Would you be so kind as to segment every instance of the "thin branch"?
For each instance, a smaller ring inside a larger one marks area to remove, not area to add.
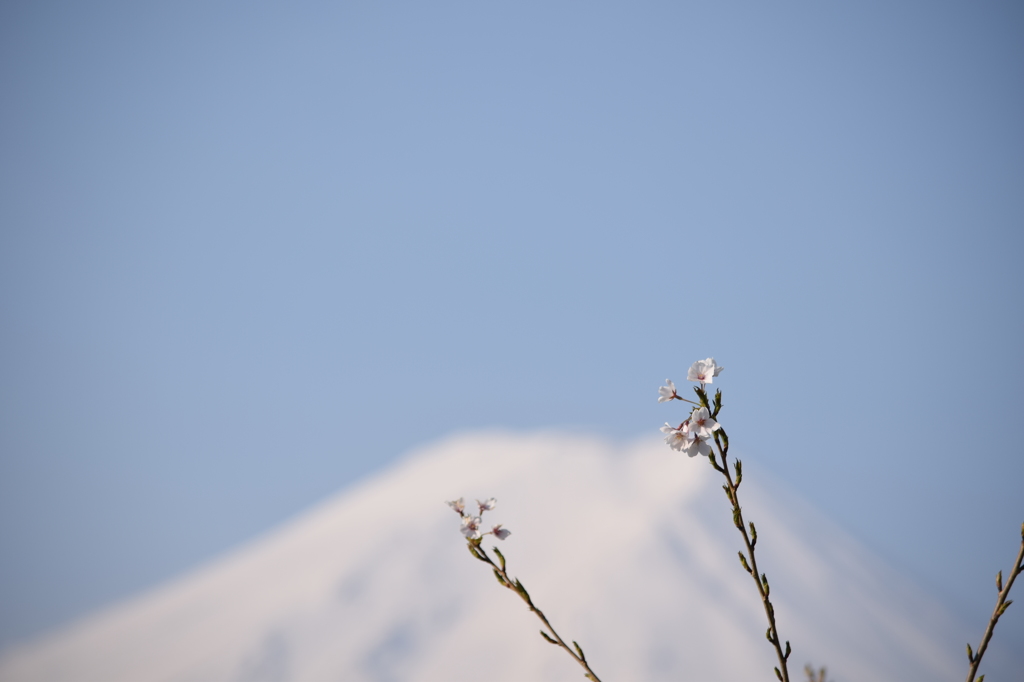
[[[826,682],[827,669],[823,666],[817,672],[810,664],[806,664],[804,670],[807,677],[807,682]]]
[[[498,557],[500,565],[496,564],[481,546],[482,539],[475,539],[468,542],[469,549],[475,558],[490,565],[500,584],[518,594],[528,606],[530,610],[536,614],[548,631],[541,630],[540,634],[545,640],[562,648],[586,671],[585,677],[594,682],[601,682],[597,675],[592,671],[581,647],[573,640],[574,649],[569,647],[552,626],[545,615],[532,601],[530,596],[520,581],[509,577],[505,565],[505,558],[496,547],[492,549]]]
[[[712,466],[725,476],[726,482],[724,488],[732,506],[734,524],[742,535],[746,549],[746,555],[740,552],[739,557],[742,566],[753,578],[757,587],[769,625],[766,636],[776,650],[779,666],[775,668],[776,676],[783,682],[789,682],[789,676],[787,662],[791,652],[790,642],[786,641],[784,651],[778,633],[773,606],[770,600],[770,586],[765,574],[759,573],[755,553],[757,538],[756,529],[752,521],[749,526],[750,530],[748,534],[738,500],[738,489],[742,481],[742,462],[737,459],[734,466],[736,477],[734,482],[727,459],[729,446],[728,436],[722,427],[714,431],[714,440],[721,458],[721,466],[717,462],[713,451],[709,456]],[[711,409],[706,392],[698,388],[697,392],[703,406]],[[721,395],[719,391],[715,397],[714,415],[721,409]]]
[[[996,605],[979,645],[977,652],[973,652],[969,643],[967,645],[967,653],[971,665],[965,682],[974,682],[982,657],[986,650],[998,620],[1012,601],[1006,600],[1015,579],[1024,569],[1024,524],[1022,524],[1021,533],[1022,539],[1021,546],[1013,567],[1010,572],[1006,584],[1002,585],[1002,571],[998,573],[996,582],[999,593]],[[984,674],[978,680],[983,680]]]

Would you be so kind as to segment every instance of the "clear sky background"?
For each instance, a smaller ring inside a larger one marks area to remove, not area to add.
[[[1024,516],[1024,451],[1019,434],[1024,396],[1024,7],[1015,2],[886,2],[5,2],[0,17],[0,644],[22,639],[187,570],[384,466],[409,449],[461,429],[563,427],[624,440],[652,433],[679,408],[656,404],[658,385],[710,354],[725,366],[723,419],[752,476],[760,469],[783,478],[982,632],[995,600],[994,575],[1013,561]],[[1024,640],[1024,613],[1014,605],[1001,623],[995,640]]]

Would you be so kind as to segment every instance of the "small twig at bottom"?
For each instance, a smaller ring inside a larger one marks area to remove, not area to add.
[[[967,654],[971,665],[965,682],[974,682],[982,657],[986,650],[998,620],[1012,602],[1007,597],[1015,579],[1024,569],[1024,524],[1021,525],[1021,546],[1012,569],[1004,586],[1002,582],[1002,570],[997,574],[996,583],[999,593],[996,605],[976,652],[972,651],[971,645],[967,643]],[[985,675],[981,675],[977,682],[983,682]]]

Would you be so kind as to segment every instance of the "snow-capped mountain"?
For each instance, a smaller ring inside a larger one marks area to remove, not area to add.
[[[582,679],[582,671],[564,652],[540,639],[538,619],[467,552],[457,516],[443,501],[496,496],[499,506],[483,520],[503,524],[514,533],[501,544],[512,575],[518,576],[564,638],[578,640],[604,682],[651,680],[771,680],[775,661],[755,587],[736,559],[740,543],[718,477],[704,458],[688,459],[654,440],[623,447],[576,435],[484,433],[455,437],[412,454],[390,468],[197,571],[49,635],[6,652],[0,659],[0,681],[147,682],[478,680],[521,682]],[[759,529],[758,560],[770,579],[781,637],[793,641],[793,679],[801,679],[803,663],[826,664],[837,682],[956,680],[964,674],[963,642],[971,638],[941,607],[826,519],[748,462],[740,503]]]

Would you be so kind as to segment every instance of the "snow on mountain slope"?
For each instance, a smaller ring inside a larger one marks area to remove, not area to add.
[[[456,515],[442,501],[497,496],[499,505],[484,521],[501,522],[514,532],[502,545],[512,574],[520,578],[563,637],[578,640],[604,682],[647,680],[770,680],[775,663],[756,589],[736,558],[740,543],[716,474],[704,458],[688,459],[653,440],[618,449],[605,442],[576,435],[485,433],[456,437],[410,455],[396,465],[194,573],[4,654],[0,661],[0,681],[94,682],[453,681],[486,679],[512,682],[583,679],[581,671],[565,653],[541,640],[537,618],[466,551]],[[839,682],[955,680],[963,675],[962,646],[969,636],[935,603],[807,505],[758,482],[757,468],[748,461],[740,502],[759,530],[758,561],[770,578],[781,636],[792,641],[795,679],[806,661],[826,665]]]

